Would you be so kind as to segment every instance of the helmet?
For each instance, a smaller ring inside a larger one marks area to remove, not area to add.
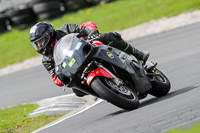
[[[51,24],[47,22],[40,22],[36,24],[30,29],[30,39],[31,43],[38,53],[45,55],[48,55],[53,53],[53,51],[51,47],[51,44],[53,40],[54,36],[55,30],[52,24]]]

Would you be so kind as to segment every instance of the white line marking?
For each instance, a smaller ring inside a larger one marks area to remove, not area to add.
[[[101,99],[99,100],[95,103],[78,112],[67,117],[59,120],[54,123],[50,124],[47,125],[39,129],[32,132],[32,133],[36,133],[42,130],[46,129],[55,125],[63,121],[68,119],[81,113],[87,110],[100,103],[104,100]]]

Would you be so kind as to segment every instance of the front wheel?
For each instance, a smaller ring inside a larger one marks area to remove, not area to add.
[[[139,105],[139,101],[138,97],[135,92],[134,93],[131,89],[124,85],[118,86],[111,80],[113,79],[104,78],[100,77],[96,77],[92,82],[91,85],[92,89],[103,99],[104,99],[113,104],[119,107],[127,110],[131,110],[136,109]]]
[[[170,90],[171,86],[170,82],[166,76],[159,70],[156,68],[155,67],[151,73],[148,73],[148,77],[149,76],[152,87],[152,88],[149,93],[150,94],[157,97],[161,97],[162,96],[167,95]]]

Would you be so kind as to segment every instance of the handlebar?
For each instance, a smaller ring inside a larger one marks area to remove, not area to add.
[[[98,40],[100,38],[98,37],[94,38],[93,38],[89,40],[85,40],[89,43],[93,43],[91,42]]]

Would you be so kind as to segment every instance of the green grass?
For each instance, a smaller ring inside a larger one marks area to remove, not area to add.
[[[182,129],[176,128],[168,132],[169,133],[200,133],[200,123],[198,124],[196,124],[191,127],[190,127],[186,129]]]
[[[50,22],[58,29],[62,24],[67,23],[74,23],[81,24],[87,21],[94,21],[98,27],[100,32],[108,32],[113,31],[120,30],[140,24],[149,21],[153,19],[158,19],[167,16],[173,16],[185,12],[193,11],[200,8],[200,0],[122,0],[111,3],[97,6],[92,8],[81,10],[75,13],[66,14],[59,18]],[[15,29],[10,32],[0,35],[0,68],[7,66],[7,65],[22,61],[31,57],[38,55],[37,53],[31,45],[29,41],[29,28],[25,30],[21,30]]]
[[[31,118],[27,118],[27,116],[37,108],[38,108],[38,105],[36,104],[28,104],[24,105],[19,105],[9,108],[0,109],[0,133],[25,133],[33,131],[55,120],[62,116],[64,115],[53,115],[51,116],[43,115],[36,117]]]

